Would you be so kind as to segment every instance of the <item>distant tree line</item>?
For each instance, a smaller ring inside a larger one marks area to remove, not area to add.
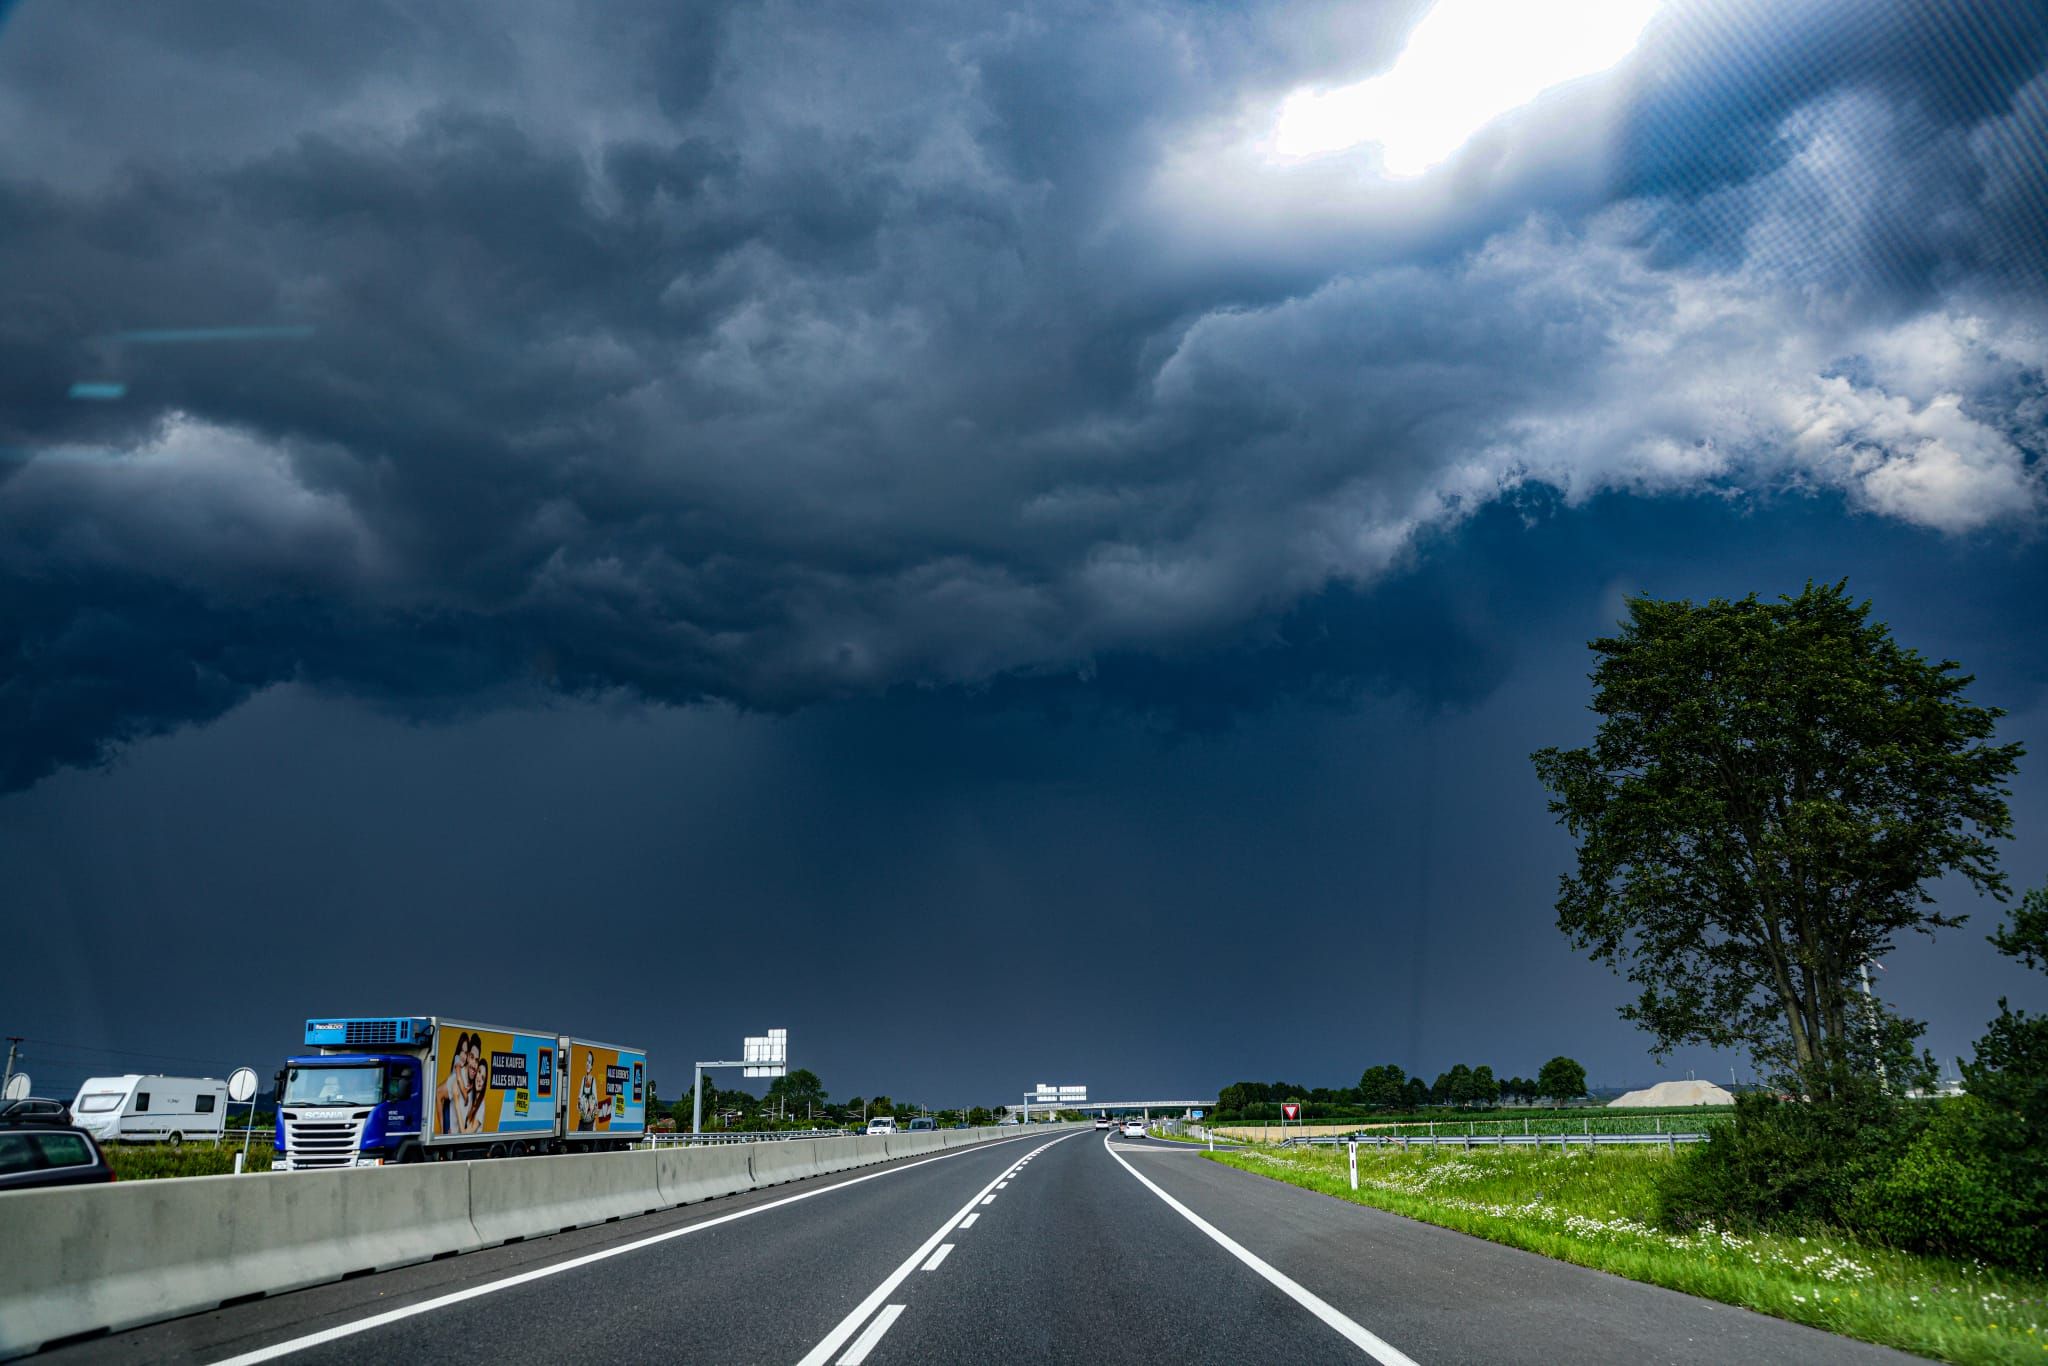
[[[709,1077],[705,1078],[703,1119],[705,1131],[770,1131],[782,1129],[859,1128],[876,1115],[929,1116],[941,1125],[966,1124],[978,1126],[995,1123],[995,1110],[981,1106],[932,1109],[911,1101],[899,1101],[887,1095],[832,1101],[818,1075],[808,1069],[795,1069],[771,1082],[765,1094],[758,1096],[742,1090],[718,1088]],[[688,1132],[693,1114],[694,1093],[686,1090],[675,1102],[661,1102],[650,1085],[648,1120],[650,1129]]]
[[[1545,1100],[1560,1104],[1583,1097],[1587,1088],[1584,1066],[1561,1055],[1542,1065],[1534,1079],[1516,1076],[1500,1079],[1490,1065],[1456,1064],[1429,1082],[1392,1063],[1369,1066],[1353,1088],[1306,1087],[1297,1083],[1245,1081],[1221,1088],[1218,1098],[1218,1119],[1279,1119],[1283,1103],[1303,1104],[1303,1119],[1342,1119],[1370,1113],[1411,1112],[1430,1107],[1489,1107],[1507,1103],[1532,1104]]]

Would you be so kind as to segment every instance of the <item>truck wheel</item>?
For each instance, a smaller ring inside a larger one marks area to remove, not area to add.
[[[492,1159],[506,1157],[506,1146],[501,1143],[494,1143],[488,1148],[486,1156]]]
[[[512,1143],[509,1151],[511,1157],[524,1157],[529,1155],[529,1145],[523,1141]]]
[[[395,1155],[394,1162],[399,1165],[407,1165],[419,1162],[422,1158],[422,1151],[418,1143],[409,1141],[402,1144]]]

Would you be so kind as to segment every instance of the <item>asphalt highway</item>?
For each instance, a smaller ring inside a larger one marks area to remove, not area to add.
[[[264,1299],[61,1348],[46,1357],[59,1363],[491,1361],[569,1363],[631,1360],[774,1363],[1351,1361],[1374,1362],[1854,1363],[1912,1359],[1765,1317],[1527,1254],[1219,1166],[1187,1147],[1080,1130],[1018,1138],[770,1189]]]

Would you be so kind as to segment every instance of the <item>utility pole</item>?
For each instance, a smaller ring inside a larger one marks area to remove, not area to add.
[[[14,1074],[20,1044],[25,1041],[23,1036],[6,1036],[9,1044],[4,1078],[0,1078],[0,1090],[3,1090]]]

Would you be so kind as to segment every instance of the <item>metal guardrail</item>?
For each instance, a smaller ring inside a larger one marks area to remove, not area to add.
[[[728,1145],[733,1144],[856,1136],[858,1131],[850,1129],[814,1129],[798,1131],[722,1131],[699,1134],[685,1133],[653,1133],[646,1136],[644,1144],[649,1147]]]
[[[1408,1136],[1366,1134],[1289,1139],[1276,1146],[1284,1147],[1343,1146],[1354,1143],[1361,1146],[1410,1148],[1415,1147],[1527,1147],[1672,1146],[1706,1141],[1708,1134],[1701,1132],[1667,1132],[1646,1134],[1527,1134]]]

